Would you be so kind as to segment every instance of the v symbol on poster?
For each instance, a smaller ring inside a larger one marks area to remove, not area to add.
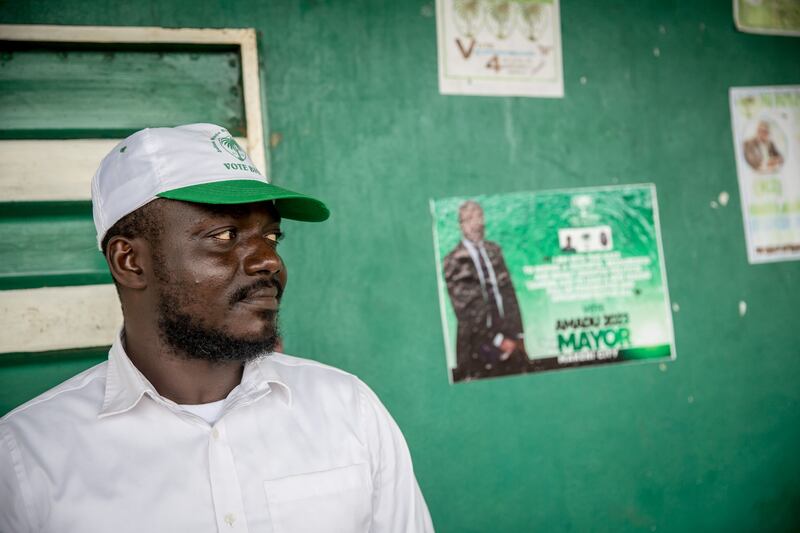
[[[469,47],[465,50],[460,38],[456,38],[455,40],[458,47],[464,59],[468,59],[470,56],[474,48],[475,42],[474,38],[470,39]]]

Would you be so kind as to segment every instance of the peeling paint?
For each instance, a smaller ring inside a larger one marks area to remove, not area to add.
[[[713,200],[710,203],[710,207],[713,209],[717,209],[719,206],[717,202]]]
[[[728,192],[726,191],[721,191],[718,196],[718,201],[721,206],[727,206],[728,202],[729,202],[730,196]]]
[[[747,312],[747,304],[744,300],[740,301],[738,305],[739,315],[740,317],[744,317]]]
[[[680,305],[677,303],[673,303],[672,306],[672,311],[676,313],[680,311]]]

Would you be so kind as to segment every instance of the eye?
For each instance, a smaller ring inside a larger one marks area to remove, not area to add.
[[[282,232],[278,231],[273,231],[266,234],[265,233],[265,238],[269,241],[275,243],[277,243],[284,239],[284,235]]]
[[[212,237],[219,240],[228,241],[233,240],[237,235],[235,230],[231,229],[227,229],[213,235]]]

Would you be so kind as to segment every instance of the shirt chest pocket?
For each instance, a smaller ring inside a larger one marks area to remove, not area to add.
[[[275,533],[317,533],[321,532],[338,533],[353,533],[368,532],[371,523],[372,487],[368,464],[358,464],[325,471],[308,473],[265,481],[264,486]]]

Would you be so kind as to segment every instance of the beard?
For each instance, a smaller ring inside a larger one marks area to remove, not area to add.
[[[158,308],[158,325],[160,338],[178,353],[188,358],[221,363],[226,362],[246,362],[263,355],[268,355],[275,349],[279,336],[277,311],[264,311],[264,317],[267,324],[257,337],[249,338],[238,338],[207,325],[198,317],[183,312],[184,306],[178,291],[172,290],[166,284],[160,292],[160,300]]]

